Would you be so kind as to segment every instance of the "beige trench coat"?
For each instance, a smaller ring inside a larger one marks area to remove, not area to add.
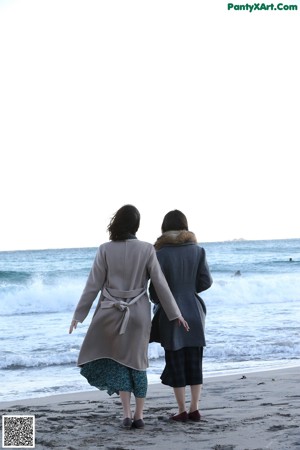
[[[99,247],[84,289],[75,311],[73,318],[82,323],[87,316],[96,297],[101,292],[96,309],[79,353],[78,366],[100,358],[110,358],[128,367],[145,371],[148,366],[148,346],[151,327],[151,305],[149,301],[147,290],[149,277],[153,284],[156,292],[169,320],[174,320],[181,315],[180,311],[161,270],[154,248],[151,244],[135,239],[130,239],[122,241],[111,241],[103,244]]]

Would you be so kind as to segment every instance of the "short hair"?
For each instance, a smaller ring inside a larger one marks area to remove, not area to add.
[[[135,235],[139,227],[140,223],[140,214],[137,208],[132,205],[128,204],[123,206],[113,215],[107,228],[107,230],[109,233],[109,239],[115,241],[128,239],[130,235]]]
[[[164,218],[162,224],[161,228],[163,233],[168,231],[175,230],[184,230],[188,231],[188,224],[186,216],[180,211],[178,210],[172,210],[167,213]]]

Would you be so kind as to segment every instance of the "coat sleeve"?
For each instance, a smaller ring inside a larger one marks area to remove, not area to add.
[[[148,272],[150,276],[151,281],[151,285],[152,295],[156,295],[155,296],[157,300],[156,303],[160,303],[170,321],[176,319],[182,315],[178,306],[172,294],[164,275],[162,271],[155,252],[154,248],[152,247],[148,264]]]
[[[201,247],[201,253],[202,253],[199,264],[197,273],[196,286],[196,292],[198,293],[202,292],[206,290],[211,286],[213,282],[208,265],[206,258],[206,254],[205,250]]]
[[[155,304],[159,304],[159,299],[155,291],[152,281],[151,282],[149,288],[149,295],[151,302],[153,302]]]
[[[94,261],[87,280],[86,284],[76,308],[74,314],[73,319],[78,321],[83,322],[87,316],[91,308],[93,303],[101,289],[106,279],[107,269],[104,253],[102,246],[100,246],[95,257]]]

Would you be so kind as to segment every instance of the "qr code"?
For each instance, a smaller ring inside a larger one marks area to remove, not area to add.
[[[2,448],[35,448],[35,416],[15,415],[6,415],[2,417]]]

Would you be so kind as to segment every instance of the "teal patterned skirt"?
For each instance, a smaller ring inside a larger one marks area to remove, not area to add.
[[[119,391],[133,392],[135,397],[144,398],[146,397],[147,389],[147,376],[146,371],[138,370],[130,368],[108,358],[103,358],[84,364],[81,368],[80,374],[86,378],[89,384],[101,390],[107,390],[108,395],[119,394]]]

